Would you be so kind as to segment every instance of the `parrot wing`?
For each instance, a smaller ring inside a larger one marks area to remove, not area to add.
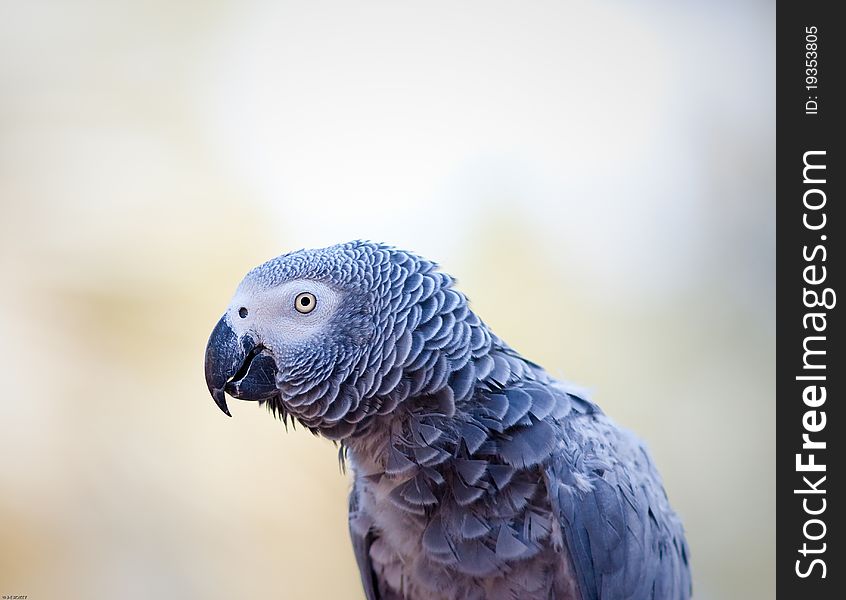
[[[645,448],[632,434],[618,428],[603,415],[579,415],[562,421],[566,450],[555,455],[544,471],[551,504],[564,534],[564,539],[583,600],[606,598],[637,600],[680,600],[690,598],[691,584],[687,547],[681,523],[670,507],[660,478]]]
[[[373,541],[373,535],[369,530],[369,523],[361,523],[361,517],[358,508],[358,498],[357,489],[353,487],[349,500],[349,523],[351,540],[365,593],[366,600],[383,600],[380,595],[376,575],[373,569],[370,553],[370,547]]]

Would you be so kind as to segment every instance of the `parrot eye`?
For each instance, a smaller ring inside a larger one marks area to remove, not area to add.
[[[305,314],[309,313],[316,307],[316,297],[312,294],[308,292],[302,292],[295,297],[295,307],[298,312]]]
[[[238,313],[239,315],[242,319],[247,317],[248,315],[248,311],[246,307],[240,307]]]

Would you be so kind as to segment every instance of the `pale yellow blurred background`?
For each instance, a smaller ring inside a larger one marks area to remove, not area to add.
[[[33,600],[184,598],[362,598],[346,530],[347,478],[339,472],[335,447],[302,431],[289,433],[262,408],[232,401],[233,420],[220,414],[202,381],[206,337],[247,269],[284,251],[359,238],[381,240],[423,253],[457,276],[478,313],[512,345],[550,370],[589,387],[609,414],[647,439],[689,533],[697,599],[772,599],[774,543],[774,402],[774,6],[768,2],[234,2],[35,1],[3,3],[0,31],[0,356],[3,386],[0,422],[0,594],[26,594]]]

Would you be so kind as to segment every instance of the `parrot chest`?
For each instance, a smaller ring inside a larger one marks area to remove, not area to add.
[[[359,518],[368,524],[373,537],[369,552],[375,574],[385,598],[461,600],[495,598],[548,598],[552,590],[560,600],[577,599],[568,565],[561,553],[560,530],[539,541],[529,554],[517,557],[518,547],[511,548],[498,539],[501,526],[515,526],[514,514],[498,519],[484,506],[461,508],[478,515],[479,523],[475,531],[465,531],[474,537],[462,538],[454,532],[444,552],[439,552],[438,541],[429,529],[433,522],[460,524],[467,516],[446,513],[460,509],[449,502],[428,506],[424,514],[415,514],[398,505],[391,496],[407,479],[370,479],[362,477],[356,481],[359,497]]]

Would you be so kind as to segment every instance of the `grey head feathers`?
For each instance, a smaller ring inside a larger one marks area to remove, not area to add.
[[[353,242],[315,251],[300,250],[272,260],[250,271],[241,288],[267,291],[287,281],[318,281],[340,292],[341,298],[327,326],[313,337],[281,348],[277,358],[279,395],[263,401],[277,414],[290,414],[307,427],[331,439],[341,440],[361,432],[375,415],[386,415],[411,396],[428,403],[432,410],[451,416],[457,403],[469,398],[476,383],[485,378],[506,383],[514,366],[504,359],[487,358],[494,338],[482,322],[469,310],[465,296],[453,288],[453,278],[436,270],[438,265],[415,255],[377,243]]]

